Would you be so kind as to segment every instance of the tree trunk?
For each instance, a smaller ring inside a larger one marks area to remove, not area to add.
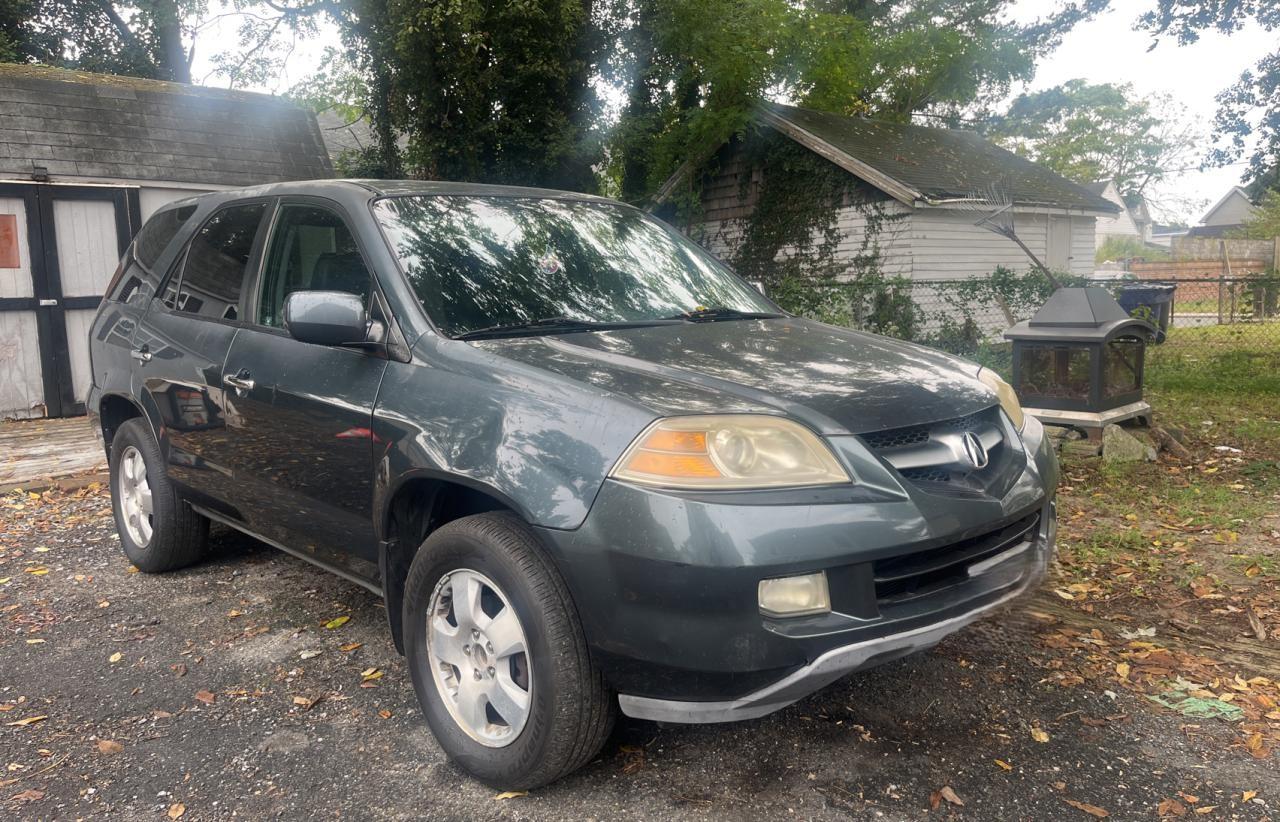
[[[153,0],[153,4],[157,35],[160,47],[159,59],[161,72],[169,79],[176,82],[191,84],[191,74],[186,52],[183,42],[180,15],[175,0]]]

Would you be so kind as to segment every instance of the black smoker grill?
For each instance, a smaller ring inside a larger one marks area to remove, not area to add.
[[[1142,400],[1145,347],[1155,328],[1145,321],[1130,316],[1106,290],[1094,287],[1059,288],[1030,320],[1018,323],[1004,333],[1013,345],[1013,385],[1026,411],[1046,423],[1100,430],[1109,423],[1137,417],[1149,418],[1150,406]]]

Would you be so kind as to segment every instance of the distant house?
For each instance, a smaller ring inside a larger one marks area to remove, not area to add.
[[[1205,214],[1201,219],[1200,224],[1189,229],[1187,237],[1222,237],[1242,227],[1255,212],[1256,207],[1244,189],[1235,185],[1213,206]]]
[[[0,417],[60,416],[81,413],[89,375],[87,335],[92,316],[121,255],[143,222],[163,204],[206,191],[273,182],[332,176],[332,168],[313,115],[282,99],[263,95],[23,65],[0,65]]]
[[[1108,237],[1129,237],[1145,241],[1149,237],[1144,235],[1144,229],[1149,231],[1150,223],[1149,218],[1142,225],[1135,218],[1136,214],[1127,207],[1114,181],[1108,180],[1086,184],[1084,187],[1094,194],[1117,206],[1120,210],[1116,214],[1099,216],[1096,220],[1095,229],[1095,246],[1100,249]],[[1146,211],[1144,205],[1137,216],[1146,217]]]
[[[838,220],[843,237],[838,253],[849,259],[866,252],[867,241],[872,238],[882,271],[923,281],[985,276],[999,266],[1026,271],[1032,264],[1013,241],[974,225],[981,215],[965,204],[996,182],[1006,191],[1019,238],[1051,269],[1086,274],[1093,270],[1096,219],[1119,215],[1123,208],[1041,166],[1006,151],[973,132],[885,122],[859,117],[848,117],[771,103],[760,108],[755,119],[763,134],[793,141],[824,159],[828,173],[852,175],[853,192],[839,209]],[[688,229],[692,236],[728,260],[742,242],[744,226],[756,207],[763,182],[749,164],[744,140],[735,140],[722,148],[713,165],[717,170],[700,185],[700,218]],[[658,199],[670,198],[693,178],[688,166],[664,183]]]

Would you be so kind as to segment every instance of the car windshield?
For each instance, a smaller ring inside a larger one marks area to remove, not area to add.
[[[576,200],[478,196],[418,195],[377,200],[374,211],[427,314],[442,332],[453,337],[479,332],[497,332],[539,322],[537,333],[590,329],[591,324],[646,324],[686,315],[723,318],[760,314],[777,315],[778,309],[692,242],[635,209],[619,205]]]

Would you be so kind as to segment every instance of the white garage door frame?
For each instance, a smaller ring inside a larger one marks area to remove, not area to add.
[[[116,264],[141,224],[138,187],[90,186],[0,182],[0,200],[22,202],[26,232],[19,249],[27,255],[20,268],[1,272],[16,275],[0,282],[0,329],[8,329],[8,341],[0,340],[0,370],[9,369],[4,378],[15,395],[23,391],[21,381],[26,380],[24,407],[0,408],[0,414],[11,416],[72,416],[85,413],[84,395],[89,372],[87,330]],[[13,399],[6,397],[3,405],[14,405]],[[34,324],[34,337],[25,332]],[[28,273],[30,284],[19,281]]]

